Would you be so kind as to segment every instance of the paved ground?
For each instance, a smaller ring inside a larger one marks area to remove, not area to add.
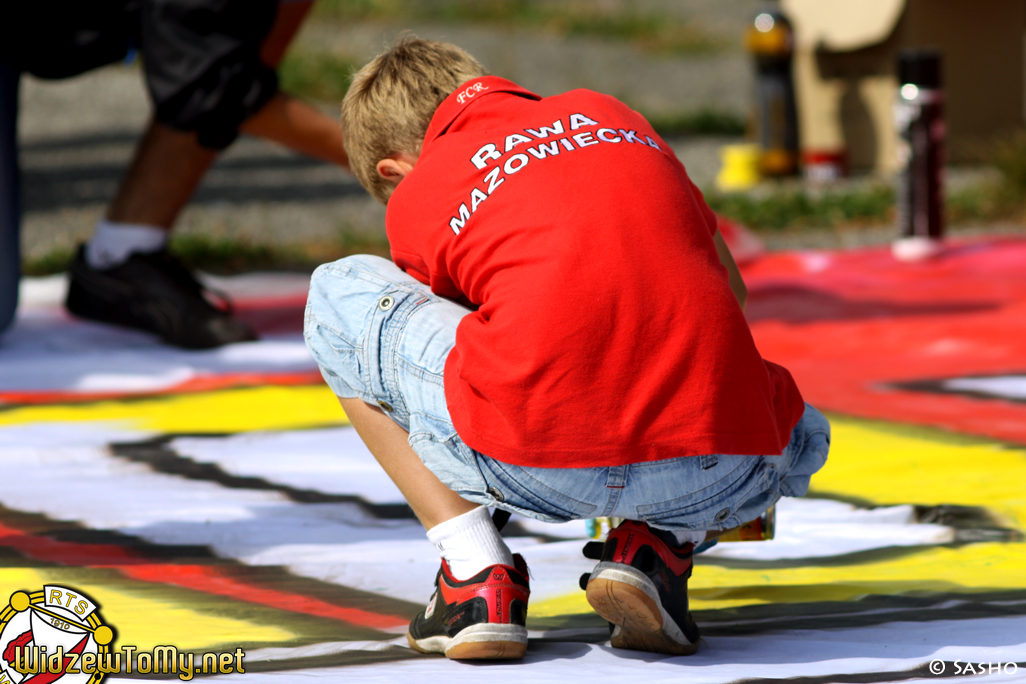
[[[149,107],[137,69],[115,66],[72,80],[50,84],[25,78],[21,121],[22,125],[25,216],[23,244],[27,256],[36,257],[55,248],[70,246],[87,236],[113,194],[124,171],[138,135],[148,117]],[[382,224],[383,212],[346,172],[254,140],[242,139],[214,166],[178,226],[184,232],[202,232],[215,235],[244,236],[258,242],[333,240],[339,230],[350,228],[373,230]]]
[[[723,39],[726,48],[710,55],[658,57],[626,44],[587,39],[565,39],[535,32],[432,26],[415,27],[418,35],[455,41],[477,54],[491,71],[513,78],[544,95],[581,86],[615,94],[655,113],[693,111],[707,106],[743,116],[749,105],[752,73],[736,38],[758,3],[746,0],[724,6],[708,0],[690,0],[686,3],[649,2],[644,5],[701,19],[702,26]],[[138,68],[117,65],[64,82],[23,81],[21,123],[26,215],[22,243],[27,257],[37,257],[56,248],[69,247],[87,236],[117,187],[137,136],[147,120],[149,108]],[[241,237],[260,243],[335,242],[340,232],[381,232],[384,213],[346,172],[284,151],[258,141],[244,139],[235,144],[210,173],[179,225],[179,231]],[[373,55],[404,26],[392,24],[364,23],[350,26],[309,25],[299,39],[305,49],[333,51],[363,60]],[[710,184],[718,167],[718,149],[726,140],[718,139],[675,140],[675,145],[699,184]]]

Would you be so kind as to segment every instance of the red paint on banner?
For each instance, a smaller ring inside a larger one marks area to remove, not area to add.
[[[232,389],[246,387],[277,386],[318,385],[323,381],[320,373],[315,370],[283,373],[265,372],[252,372],[217,374],[203,374],[180,383],[173,384],[158,390],[135,391],[81,392],[70,390],[14,391],[0,391],[0,405],[35,405],[81,403],[116,399],[176,395]]]
[[[865,417],[929,425],[1026,444],[1026,404],[998,399],[984,399],[895,389],[895,383],[963,376],[1026,372],[1026,239],[995,239],[955,243],[937,259],[916,263],[896,262],[886,247],[849,251],[774,252],[742,269],[749,291],[748,318],[762,355],[791,369],[807,401],[821,409]]]
[[[33,535],[0,525],[0,546],[9,547],[32,559],[69,566],[113,569],[125,576],[137,580],[171,585],[291,612],[337,620],[362,627],[385,630],[398,628],[407,625],[409,618],[372,612],[354,607],[341,606],[292,592],[276,590],[244,582],[228,574],[228,569],[211,565],[153,562],[130,548],[108,544],[89,544],[56,540],[48,537]]]

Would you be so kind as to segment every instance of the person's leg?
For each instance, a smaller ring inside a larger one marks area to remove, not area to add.
[[[590,557],[600,561],[585,582],[589,603],[615,627],[611,644],[624,648],[682,654],[693,653],[700,634],[688,611],[687,582],[692,570],[691,557],[699,530],[711,530],[703,535],[708,539],[761,515],[782,496],[803,496],[808,490],[810,477],[824,465],[830,445],[830,423],[815,409],[809,405],[793,431],[788,445],[780,456],[703,456],[630,466],[619,514],[629,519],[610,533],[603,547],[593,548]],[[681,543],[681,538],[693,534],[689,543]]]
[[[201,146],[194,133],[180,131],[152,120],[137,147],[132,163],[107,213],[109,222],[152,226],[169,230],[220,152]],[[348,167],[339,127],[336,120],[280,92],[261,109],[243,123],[241,131],[277,142],[305,154]],[[275,22],[261,49],[261,58],[268,66],[277,67],[311,7],[312,1],[281,2]]]
[[[136,148],[132,162],[107,212],[107,220],[116,223],[152,226],[165,230],[169,230],[207,171],[218,155],[218,151],[205,148],[199,144],[194,133],[179,131],[152,119]]]
[[[364,442],[406,498],[444,559],[436,580],[436,590],[427,609],[412,620],[408,636],[412,648],[458,659],[520,658],[527,644],[525,620],[530,586],[525,563],[509,551],[487,512],[483,481],[473,465],[473,453],[458,439],[447,413],[442,375],[446,358],[454,343],[456,326],[468,310],[435,295],[387,261],[376,257],[352,257],[318,268],[312,279],[305,324],[306,341],[323,374]]]
[[[283,92],[279,92],[262,108],[243,123],[240,129],[243,133],[272,141],[297,152],[349,169],[349,162],[344,146],[339,123],[313,107]]]
[[[21,210],[19,183],[17,129],[19,74],[8,66],[0,63],[0,334],[13,322],[18,300],[20,276],[20,232]]]
[[[479,508],[479,504],[468,501],[447,487],[426,466],[410,445],[408,432],[388,417],[378,407],[372,406],[358,398],[340,398],[340,402],[346,414],[363,441],[385,471],[396,485],[427,531],[458,516]]]
[[[229,307],[212,306],[199,281],[165,250],[170,230],[219,153],[200,144],[197,133],[178,130],[153,119],[138,143],[131,165],[105,215],[71,267],[71,281],[67,306],[70,312],[81,317],[154,332],[168,343],[188,348],[206,348],[255,339],[255,332],[246,324],[230,316]],[[279,92],[242,125],[243,132],[255,134],[342,166],[348,165],[338,124],[328,116]],[[312,4],[307,1],[281,3],[276,20],[262,47],[261,57],[268,66],[276,66]]]

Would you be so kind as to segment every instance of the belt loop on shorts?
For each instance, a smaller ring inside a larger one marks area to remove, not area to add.
[[[613,466],[608,468],[607,475],[606,487],[613,489],[622,489],[625,487],[627,478],[627,470],[629,466],[625,465]]]

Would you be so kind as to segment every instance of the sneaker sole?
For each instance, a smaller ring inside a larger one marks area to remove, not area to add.
[[[466,627],[455,637],[436,636],[418,640],[407,634],[410,647],[421,653],[443,653],[448,659],[461,660],[508,660],[524,658],[527,647],[527,630],[523,626],[504,624],[480,624]]]
[[[697,651],[698,643],[691,643],[661,606],[655,586],[642,572],[620,563],[601,562],[597,565],[587,585],[586,595],[589,603],[599,615],[615,626],[611,639],[611,645],[620,648],[676,655],[690,655]]]

